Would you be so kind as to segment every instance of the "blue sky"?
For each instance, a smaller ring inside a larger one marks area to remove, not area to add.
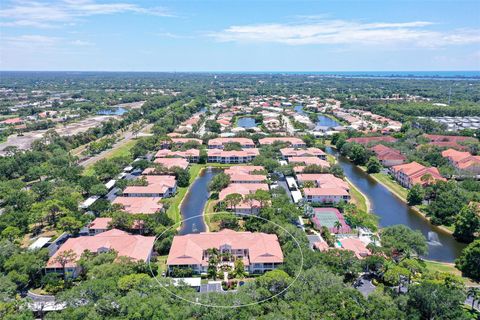
[[[387,0],[375,1],[309,0],[265,0],[261,1],[242,0],[173,0],[169,1],[99,0],[0,0],[0,70],[93,70],[116,71],[332,71],[395,70],[404,71],[427,70],[480,70],[480,1],[444,0]]]

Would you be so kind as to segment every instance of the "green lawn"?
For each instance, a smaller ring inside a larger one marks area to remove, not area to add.
[[[406,201],[408,192],[408,189],[407,189],[403,187],[394,180],[393,179],[390,175],[383,173],[374,173],[376,174],[371,174],[372,177],[378,181],[383,184],[390,190],[398,196],[403,200]]]
[[[465,284],[470,286],[471,285],[478,285],[470,279],[466,277],[462,277],[462,275],[461,271],[456,268],[454,264],[444,263],[434,261],[426,260],[422,260],[425,264],[427,269],[431,272],[436,272],[449,273],[453,275],[461,277]]]
[[[327,154],[327,160],[330,165],[334,165],[336,163],[336,159],[333,155]]]
[[[166,262],[167,260],[168,255],[162,255],[164,256],[159,256],[157,257],[158,273],[160,275],[167,270]]]
[[[131,150],[135,145],[136,144],[136,140],[132,139],[121,145],[121,146],[106,153],[104,158],[111,158],[118,157],[131,156]]]
[[[131,156],[131,149],[135,146],[136,142],[135,140],[130,140],[128,141],[117,148],[113,149],[106,153],[105,154],[101,159],[109,159],[117,157]],[[91,176],[95,174],[95,172],[93,168],[94,163],[92,163],[85,167],[85,170],[83,171],[83,175],[87,176]]]
[[[350,189],[350,193],[352,197],[353,201],[357,206],[360,210],[367,212],[368,210],[367,206],[367,202],[365,198],[361,192],[353,185],[350,183],[349,182]]]
[[[181,188],[179,187],[175,196],[166,200],[169,204],[169,207],[166,213],[168,217],[174,221],[176,223],[180,222],[181,220],[180,204],[185,196],[188,189],[187,187],[183,187]]]

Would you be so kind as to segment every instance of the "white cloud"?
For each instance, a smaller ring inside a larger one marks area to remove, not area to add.
[[[91,46],[94,44],[92,43],[87,41],[79,40],[74,40],[69,43],[75,46],[83,46],[81,47],[87,46]]]
[[[433,47],[460,44],[480,43],[480,30],[465,29],[448,31],[435,31],[431,29],[433,22],[423,21],[414,21],[398,23],[386,22],[370,23],[342,20],[322,20],[320,15],[316,20],[303,23],[282,24],[278,23],[243,25],[231,26],[219,32],[210,33],[207,35],[221,42],[259,42],[278,43],[290,45],[332,44],[343,45],[404,45],[409,44],[424,47]]]
[[[14,1],[11,6],[0,9],[0,18],[3,20],[0,25],[14,27],[25,26],[43,28],[49,28],[58,26],[58,23],[70,22],[81,17],[97,15],[104,15],[124,13],[133,13],[169,17],[174,16],[165,8],[159,7],[145,8],[136,4],[120,2],[114,3],[99,3],[94,0],[68,0],[58,1],[51,2],[25,1]]]
[[[178,34],[169,32],[160,32],[158,33],[154,33],[154,35],[164,38],[177,39],[189,39],[193,38],[193,36],[187,35]]]
[[[6,44],[5,48],[21,48],[27,50],[49,49],[56,47],[61,40],[61,38],[41,35],[20,35],[22,36],[10,37],[4,37],[2,40],[3,43]]]

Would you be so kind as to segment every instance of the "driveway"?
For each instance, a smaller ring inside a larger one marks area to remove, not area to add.
[[[371,279],[372,278],[368,275],[364,274],[358,278],[354,285],[354,289],[355,288],[365,297],[366,297],[374,291],[375,291],[376,287],[372,284]]]

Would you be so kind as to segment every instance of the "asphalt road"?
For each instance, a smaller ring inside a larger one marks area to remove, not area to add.
[[[123,139],[122,139],[114,144],[110,149],[105,150],[102,152],[89,158],[79,162],[80,167],[81,166],[86,167],[93,164],[102,159],[109,153],[113,150],[114,150],[122,146],[129,141],[136,137],[133,132],[129,131],[128,131],[123,134]],[[149,129],[153,126],[153,124],[149,124],[142,128],[141,132],[145,131]]]

